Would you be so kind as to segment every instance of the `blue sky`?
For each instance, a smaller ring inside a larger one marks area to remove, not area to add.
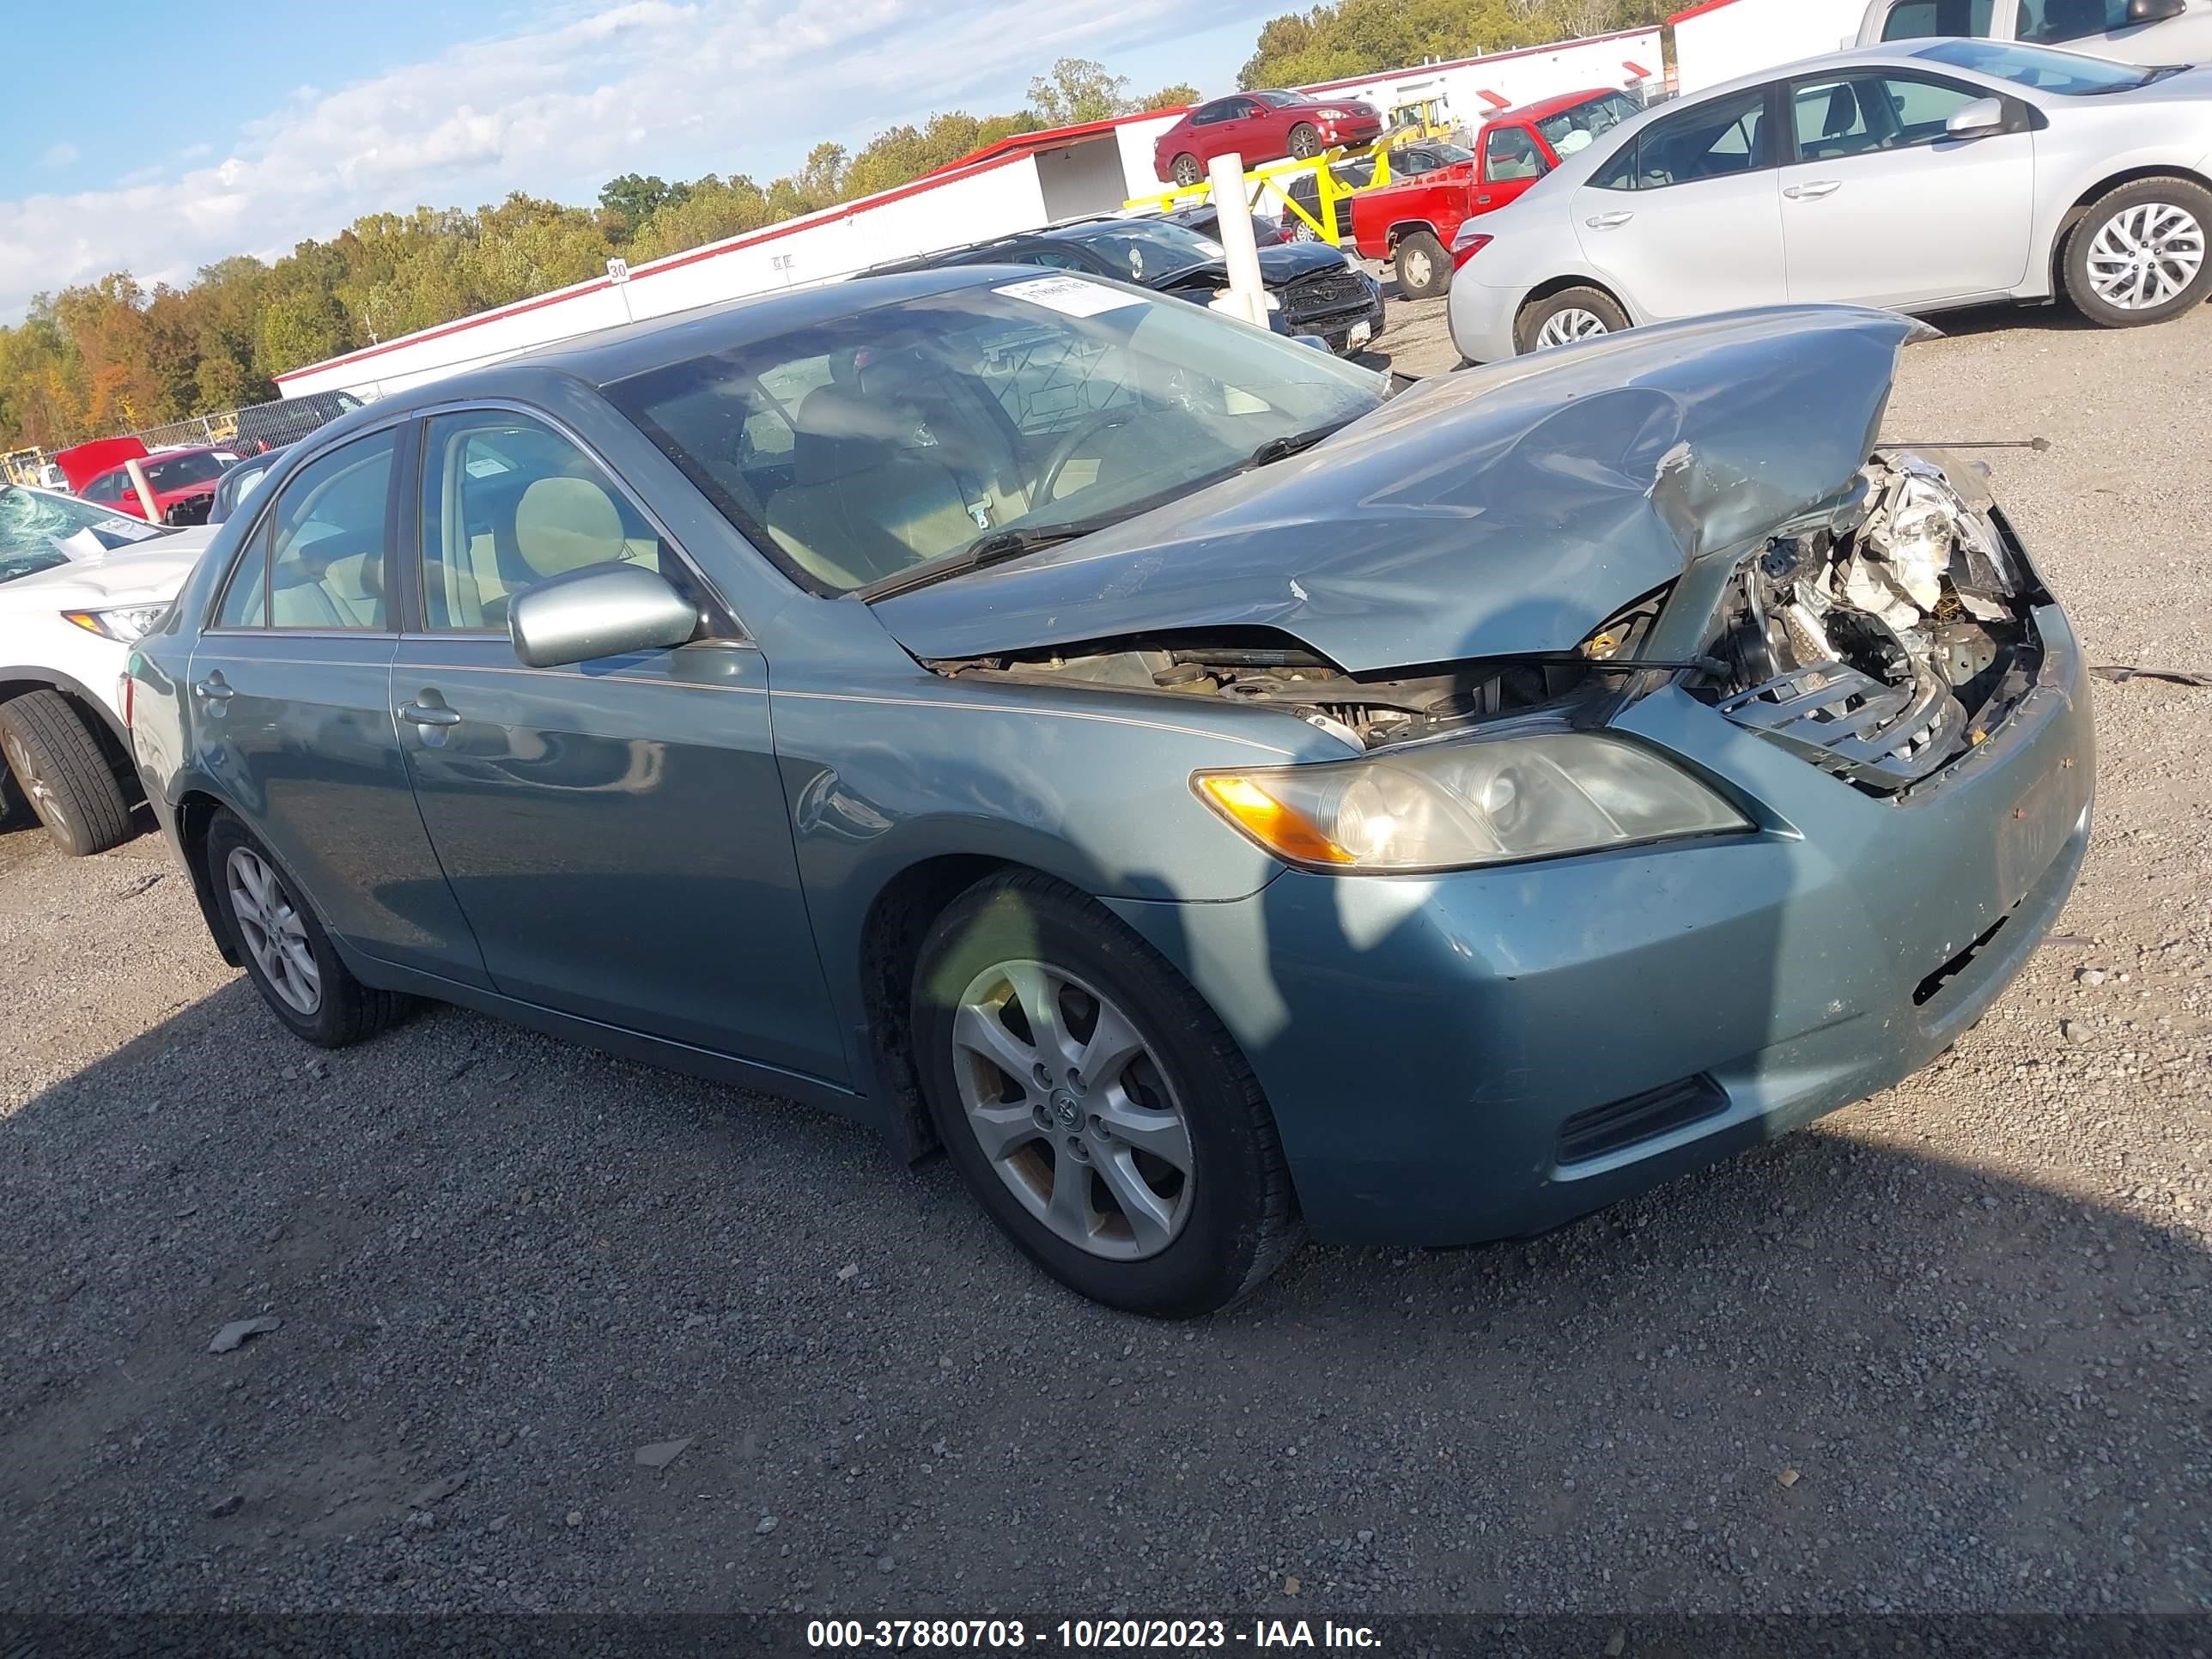
[[[9,88],[0,135],[0,323],[17,319],[31,294],[127,268],[146,281],[185,282],[198,265],[235,251],[273,258],[365,212],[492,202],[514,188],[584,203],[615,173],[777,174],[823,138],[855,147],[880,128],[953,106],[981,114],[1020,106],[1030,77],[1061,55],[1098,58],[1141,91],[1185,80],[1210,93],[1231,84],[1263,21],[1293,0],[1118,0],[1069,6],[1026,0],[571,0],[477,7],[413,0],[313,5],[276,20],[185,22],[172,0],[94,0],[90,7],[23,7],[9,24]]]

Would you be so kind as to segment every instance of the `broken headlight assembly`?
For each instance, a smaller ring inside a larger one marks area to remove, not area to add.
[[[1544,859],[1683,838],[1748,831],[1753,827],[1742,813],[1692,775],[1640,744],[1607,734],[1548,732],[1410,747],[1364,759],[1255,770],[1199,773],[1192,781],[1201,799],[1270,854],[1305,868],[1365,873],[1438,872]]]

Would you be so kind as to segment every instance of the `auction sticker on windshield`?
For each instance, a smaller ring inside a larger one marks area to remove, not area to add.
[[[998,288],[996,293],[1019,299],[1074,317],[1088,317],[1115,309],[1151,303],[1146,297],[1072,277],[1045,277],[1022,281]]]

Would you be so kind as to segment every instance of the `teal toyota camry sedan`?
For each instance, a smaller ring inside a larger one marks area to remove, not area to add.
[[[902,1158],[943,1148],[991,1217],[1042,1267],[1086,1296],[1153,1316],[1200,1315],[1251,1291],[1300,1239],[1446,1246],[1535,1234],[1898,1082],[1957,1038],[2016,975],[2067,899],[2089,833],[2094,753],[2082,668],[2067,621],[1975,468],[1877,441],[1898,357],[1921,325],[1877,311],[1797,307],[1644,329],[1402,389],[1324,353],[1142,289],[1023,267],[963,267],[793,291],[621,329],[426,386],[349,413],[286,454],[134,654],[125,690],[147,791],[222,949],[293,1032],[325,1046],[368,1038],[420,998],[468,1006],[633,1056],[820,1103],[874,1124]]]

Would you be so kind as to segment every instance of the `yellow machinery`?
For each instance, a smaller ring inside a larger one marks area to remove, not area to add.
[[[1337,204],[1364,189],[1389,182],[1387,138],[1359,149],[1334,148],[1307,159],[1286,159],[1246,170],[1247,211],[1257,212],[1263,199],[1272,195],[1285,211],[1302,222],[1319,239],[1339,246]],[[1211,200],[1211,185],[1203,182],[1188,187],[1172,188],[1155,195],[1129,198],[1127,208],[1165,211]],[[1350,186],[1336,177],[1334,165],[1353,155],[1372,155],[1376,171],[1370,185]],[[1291,194],[1290,185],[1302,174],[1314,178],[1316,199],[1313,210]]]
[[[1442,96],[1432,96],[1407,102],[1392,110],[1387,125],[1386,143],[1393,147],[1412,143],[1448,139],[1454,128]]]

